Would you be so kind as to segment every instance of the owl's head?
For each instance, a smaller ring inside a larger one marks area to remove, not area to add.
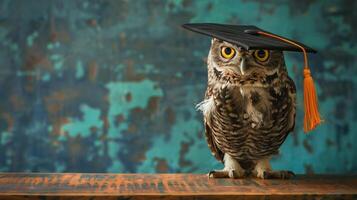
[[[228,75],[233,75],[241,77],[241,78],[248,77],[254,74],[259,74],[262,76],[268,76],[273,74],[281,70],[285,70],[285,65],[283,53],[282,51],[259,49],[261,50],[247,50],[241,47],[231,43],[214,38],[212,38],[211,46],[207,61],[208,61],[208,70],[212,75],[210,78],[220,79],[221,75],[230,76]]]

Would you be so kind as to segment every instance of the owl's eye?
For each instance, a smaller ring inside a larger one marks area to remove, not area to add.
[[[268,60],[270,55],[270,52],[267,50],[255,50],[253,54],[256,60],[260,62],[264,62]]]
[[[221,49],[221,53],[222,57],[226,59],[230,59],[234,57],[235,53],[235,50],[233,48],[229,47],[222,47]]]

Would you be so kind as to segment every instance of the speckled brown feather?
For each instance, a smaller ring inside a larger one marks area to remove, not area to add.
[[[211,129],[206,121],[206,117],[204,120],[205,130],[205,135],[208,146],[210,149],[213,156],[218,160],[222,162],[223,162],[224,153],[217,147],[217,145],[214,140],[213,135],[211,131]],[[212,87],[208,87],[206,91],[205,98],[206,99],[208,99],[211,95],[212,97]]]

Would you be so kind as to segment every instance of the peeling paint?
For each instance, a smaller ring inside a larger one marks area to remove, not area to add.
[[[90,134],[90,129],[93,127],[101,128],[103,124],[100,118],[101,111],[99,109],[93,108],[87,105],[83,104],[81,105],[80,106],[80,110],[82,113],[81,119],[69,119],[70,123],[65,124],[67,125],[62,126],[62,132],[68,132],[69,136],[72,137],[80,136],[83,137],[88,137]]]
[[[101,1],[95,2],[83,0],[80,4],[73,1],[45,1],[40,4],[24,1],[0,1],[0,96],[0,171],[93,172],[185,172],[202,173],[223,167],[211,155],[205,141],[202,115],[195,111],[194,105],[202,101],[207,81],[206,60],[211,39],[182,29],[181,24],[189,22],[211,22],[235,24],[251,24],[302,42],[318,50],[318,54],[309,55],[311,68],[316,84],[320,101],[320,109],[325,121],[317,130],[307,135],[302,132],[302,61],[300,53],[284,52],[289,73],[297,86],[298,98],[296,128],[281,147],[279,155],[273,157],[272,164],[275,169],[288,169],[298,173],[357,173],[357,146],[352,143],[357,140],[355,125],[357,118],[355,87],[357,83],[356,44],[357,21],[354,12],[357,2],[345,0],[325,1],[291,1],[287,2],[230,0],[220,1],[211,0],[203,1],[172,0],[153,3],[149,0],[137,2],[119,1]]]

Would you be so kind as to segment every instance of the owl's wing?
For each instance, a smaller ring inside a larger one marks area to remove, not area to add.
[[[210,121],[210,117],[206,116],[204,116],[205,134],[206,139],[208,146],[210,149],[212,154],[218,161],[223,162],[224,153],[219,149],[215,141],[214,136],[211,129],[209,121]],[[213,91],[212,87],[208,86],[208,87],[205,94],[205,99],[209,99],[212,95]]]
[[[212,130],[206,121],[205,124],[205,133],[206,139],[208,146],[209,147],[211,151],[213,156],[219,161],[223,162],[224,153],[219,149],[214,140],[214,137],[212,133]]]
[[[290,97],[292,100],[292,109],[291,107],[292,113],[291,111],[291,116],[292,122],[291,120],[292,125],[289,131],[290,132],[294,130],[295,124],[296,108],[296,86],[293,80],[288,76],[286,76],[286,82],[288,90],[288,93]]]
[[[295,96],[296,92],[296,87],[294,81],[288,76],[286,76],[286,80],[285,81],[287,85],[288,90],[289,88],[289,93],[292,94],[294,94]]]

